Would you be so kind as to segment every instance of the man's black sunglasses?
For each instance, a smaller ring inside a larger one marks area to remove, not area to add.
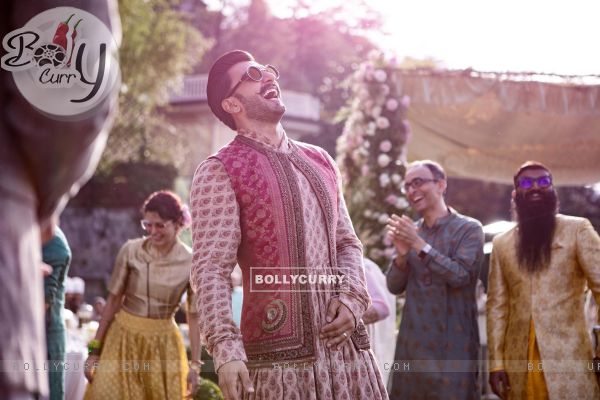
[[[252,81],[259,82],[263,80],[263,71],[270,73],[275,77],[275,80],[279,79],[279,72],[274,66],[270,65],[262,66],[250,65],[247,69],[244,74],[236,84],[232,88],[227,94],[225,98],[232,96],[238,87],[245,81]]]

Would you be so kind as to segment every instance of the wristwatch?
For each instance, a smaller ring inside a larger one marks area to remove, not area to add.
[[[418,253],[418,257],[423,260],[429,253],[431,251],[432,247],[431,245],[427,244],[421,249],[422,250]]]

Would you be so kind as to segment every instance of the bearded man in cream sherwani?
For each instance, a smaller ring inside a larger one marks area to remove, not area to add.
[[[549,169],[540,163],[526,162],[517,172],[514,178],[515,189],[513,193],[518,220],[515,228],[495,238],[491,260],[487,309],[487,322],[490,370],[490,383],[494,392],[504,399],[599,399],[600,393],[594,372],[590,371],[593,352],[584,316],[584,293],[587,283],[596,300],[600,301],[600,238],[587,219],[557,214],[557,196]]]

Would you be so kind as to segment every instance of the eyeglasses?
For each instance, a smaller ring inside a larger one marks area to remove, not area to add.
[[[262,66],[250,65],[247,69],[244,74],[228,93],[225,98],[232,96],[238,87],[245,81],[253,81],[258,82],[262,81],[264,76],[262,71],[265,71],[273,75],[276,81],[280,76],[278,70],[274,66],[270,65]]]
[[[144,219],[140,221],[141,226],[144,230],[149,231],[153,227],[160,230],[164,229],[171,221],[170,220],[165,222],[152,222]]]
[[[418,189],[423,185],[426,183],[431,182],[436,182],[440,180],[438,179],[418,178],[416,178],[411,181],[407,182],[404,183],[404,192],[408,192],[410,188],[417,189]]]
[[[527,177],[518,178],[517,182],[517,186],[522,189],[529,189],[533,187],[534,183],[540,188],[549,188],[552,184],[552,177],[547,175],[535,178]]]

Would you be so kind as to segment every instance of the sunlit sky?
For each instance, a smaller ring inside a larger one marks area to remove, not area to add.
[[[600,74],[600,2],[593,0],[501,0],[415,0],[408,2],[404,0],[366,0],[367,4],[380,11],[384,18],[384,33],[374,31],[369,35],[384,49],[402,58],[408,56],[415,58],[432,58],[440,61],[444,67],[455,69],[470,68],[483,71],[540,72],[573,75]],[[281,16],[289,16],[289,6],[296,0],[268,0],[273,14]],[[338,4],[341,0],[322,0],[318,2],[321,7]],[[208,2],[212,9],[218,8],[221,1],[212,0]],[[229,0],[241,4],[247,4],[250,0]]]

